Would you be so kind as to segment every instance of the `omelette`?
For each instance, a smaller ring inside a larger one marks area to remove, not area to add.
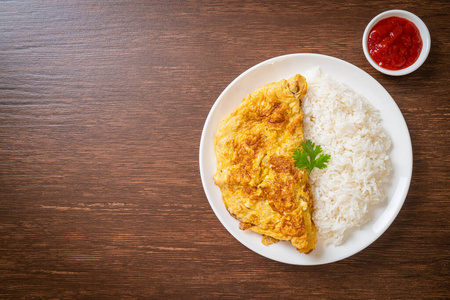
[[[249,229],[262,235],[262,243],[268,245],[280,241],[289,241],[301,253],[308,253],[314,249],[316,244],[316,228],[311,218],[313,206],[312,195],[306,169],[299,169],[294,165],[293,150],[300,148],[304,140],[303,131],[303,113],[301,107],[301,101],[307,90],[307,84],[304,76],[296,75],[288,79],[262,86],[242,100],[241,104],[229,115],[220,124],[214,140],[214,148],[217,160],[217,166],[213,181],[220,188],[225,206],[229,213],[240,222],[238,227],[243,230]]]

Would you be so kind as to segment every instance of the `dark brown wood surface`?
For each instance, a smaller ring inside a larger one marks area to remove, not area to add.
[[[291,299],[327,299],[449,298],[449,135],[449,85],[450,1],[231,1],[0,1],[0,299],[63,299],[78,298],[101,299],[170,298]],[[257,63],[273,57],[292,53],[319,53],[343,59],[368,72],[388,90],[402,111],[410,131],[413,146],[414,166],[411,187],[403,208],[390,228],[373,244],[361,252],[340,262],[310,267],[288,265],[269,260],[249,250],[232,237],[221,224],[210,207],[201,184],[198,161],[200,136],[207,114],[222,91],[237,76]],[[418,71],[403,77],[389,77],[378,72],[369,65],[362,52],[361,39],[365,26],[376,14],[389,9],[405,9],[418,15],[428,26],[433,41],[428,61]]]

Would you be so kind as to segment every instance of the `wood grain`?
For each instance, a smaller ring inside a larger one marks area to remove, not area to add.
[[[449,298],[449,149],[449,20],[450,3],[445,1],[162,1],[0,1],[0,297],[7,299],[48,299],[227,298],[234,299],[265,298],[349,298],[374,299]],[[246,69],[270,57],[299,52],[331,55],[345,60],[367,71],[389,91],[404,115],[413,142],[414,168],[411,187],[404,206],[394,223],[374,244],[356,255],[334,264],[311,267],[290,266],[269,260],[250,251],[233,238],[218,221],[210,207],[201,186],[198,163],[198,149],[203,124],[212,105],[224,88]],[[432,45],[428,61],[417,71],[405,77],[389,77],[375,71],[365,59],[361,47],[361,37],[367,23],[377,14],[387,9],[405,9],[417,14],[427,25],[431,33]]]

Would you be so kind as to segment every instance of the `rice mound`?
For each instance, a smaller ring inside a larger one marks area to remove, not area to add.
[[[316,168],[311,173],[309,178],[314,199],[314,211],[312,216],[318,230],[318,238],[324,241],[325,245],[338,245],[342,244],[345,233],[350,229],[363,225],[369,218],[369,209],[375,205],[385,201],[384,184],[389,181],[391,170],[391,162],[388,154],[391,144],[390,138],[381,125],[381,118],[378,111],[373,108],[365,99],[346,86],[328,77],[323,76],[318,68],[306,76],[308,84],[307,94],[303,97],[304,127],[304,137],[323,147],[323,152],[332,155],[327,168],[321,170]]]

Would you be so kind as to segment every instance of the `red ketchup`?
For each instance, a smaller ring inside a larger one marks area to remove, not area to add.
[[[411,22],[403,18],[395,17],[389,17],[378,22],[371,30],[368,37],[368,48],[371,58],[381,67],[390,70],[398,70],[406,68],[412,65],[419,57],[423,44],[418,28]]]

